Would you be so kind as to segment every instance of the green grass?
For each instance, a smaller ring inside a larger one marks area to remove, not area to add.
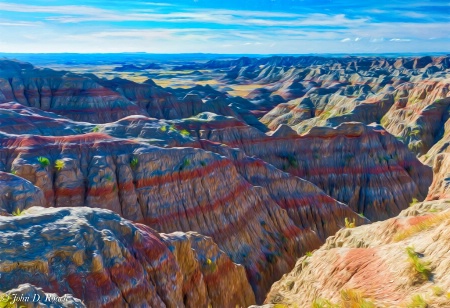
[[[311,251],[307,251],[305,254],[307,257],[311,257],[313,254]]]
[[[178,132],[178,130],[173,123],[169,128],[169,131]]]
[[[362,212],[357,215],[360,216],[362,218],[366,218]]]
[[[312,308],[339,308],[339,305],[335,304],[330,301],[326,299],[321,298],[317,298],[319,299],[314,300],[312,304]]]
[[[135,157],[130,161],[130,165],[132,169],[136,169],[139,163],[138,159],[139,158]]]
[[[16,210],[12,212],[12,215],[15,216],[21,216],[25,214],[24,212],[25,210],[16,209]]]
[[[64,168],[65,164],[65,162],[61,159],[59,159],[55,161],[55,168],[59,171]]]
[[[418,129],[414,129],[408,133],[410,134],[408,135],[413,136],[419,136],[421,131]]]
[[[417,198],[412,198],[412,200],[410,204],[408,205],[411,206],[412,206],[418,203],[419,202]]]
[[[48,158],[40,156],[40,157],[37,158],[38,161],[43,168],[45,168],[50,165],[50,162]]]
[[[419,294],[415,294],[411,299],[410,303],[407,304],[407,308],[425,308],[429,307],[427,303],[423,297]]]
[[[90,130],[92,131],[90,132],[99,132],[100,130],[100,126],[96,126]]]
[[[406,250],[408,257],[408,261],[410,262],[414,269],[416,274],[420,277],[426,280],[430,279],[432,274],[429,266],[429,262],[426,262],[420,259],[418,254],[415,251],[413,247],[409,246]]]
[[[164,125],[160,127],[160,129],[162,132],[166,132],[167,130],[167,126]]]
[[[184,129],[180,131],[180,134],[183,136],[187,136],[185,137],[190,136],[190,132],[185,129]]]
[[[104,177],[108,182],[112,182],[113,180],[113,178],[111,174],[107,174],[109,175],[105,175]]]
[[[429,229],[433,227],[437,224],[449,219],[450,219],[450,212],[447,211],[443,213],[434,214],[434,215],[430,214],[427,218],[414,225],[409,227],[395,235],[396,236],[392,239],[397,242],[407,238],[421,232]]]
[[[11,172],[10,173],[14,175],[18,174],[17,173],[17,170],[11,170]]]
[[[182,163],[182,164],[179,169],[180,171],[183,170],[191,164],[191,161],[189,159],[185,158]]]
[[[444,291],[441,287],[437,286],[433,286],[432,289],[434,295],[438,297],[442,296],[442,294],[443,296],[445,292]]]
[[[341,290],[340,295],[340,299],[337,303],[333,303],[329,300],[323,298],[319,298],[313,301],[312,306],[314,308],[372,308],[376,307],[374,303],[369,299],[364,296],[362,292],[352,289],[348,289],[346,290]]]

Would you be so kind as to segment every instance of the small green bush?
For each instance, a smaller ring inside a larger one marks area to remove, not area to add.
[[[180,171],[183,170],[191,164],[191,161],[189,159],[185,158],[182,163],[182,164],[179,169]]]
[[[38,161],[43,168],[45,168],[50,165],[50,162],[48,158],[40,156],[40,157],[37,158]]]
[[[426,280],[430,279],[432,274],[431,270],[429,266],[429,262],[425,262],[419,258],[419,255],[415,252],[414,248],[410,246],[406,248],[406,250],[408,257],[408,261],[410,262],[414,269],[417,275]]]
[[[185,137],[190,136],[190,132],[185,129],[184,129],[180,131],[180,134],[183,136],[187,136]]]
[[[416,294],[411,298],[411,302],[409,304],[408,302],[407,308],[427,308],[428,306],[427,302],[425,300],[420,294]]]
[[[17,210],[13,211],[12,215],[15,216],[19,216],[24,215],[24,210],[16,209]]]
[[[352,221],[347,217],[345,217],[345,227],[348,228],[355,228],[356,226],[356,222],[354,217]]]
[[[65,164],[64,160],[60,159],[59,159],[55,161],[55,168],[59,171],[64,168]]]
[[[132,169],[136,169],[137,165],[138,167],[139,162],[137,157],[135,157],[131,160],[130,165]]]

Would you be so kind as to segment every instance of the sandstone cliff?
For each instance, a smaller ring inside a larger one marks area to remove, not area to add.
[[[0,261],[0,282],[1,290],[6,291],[24,283],[29,283],[40,288],[46,293],[55,293],[59,296],[71,294],[68,298],[75,305],[62,307],[85,307],[80,301],[73,298],[72,295],[80,299],[88,307],[207,307],[211,305],[215,307],[244,307],[254,302],[253,293],[242,266],[232,263],[226,254],[218,249],[216,245],[211,239],[195,233],[160,235],[146,226],[132,223],[109,211],[89,208],[49,208],[33,207],[16,217],[0,217],[1,248],[2,254]],[[24,285],[7,293],[22,292],[43,295],[42,291],[33,287]]]

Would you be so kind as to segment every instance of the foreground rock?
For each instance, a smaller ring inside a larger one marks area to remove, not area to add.
[[[448,307],[450,303],[449,295],[450,285],[450,258],[448,252],[450,248],[448,229],[450,225],[450,200],[444,200],[421,203],[401,213],[399,217],[361,227],[344,229],[328,239],[325,245],[311,255],[299,259],[293,271],[274,284],[265,303],[281,303],[288,306],[311,307],[312,303],[324,305],[328,303],[338,303],[340,308],[352,304],[356,307],[388,307]]]
[[[80,299],[89,307],[134,307],[138,306],[155,307],[224,307],[247,306],[254,303],[253,293],[242,266],[232,263],[226,254],[219,250],[211,239],[195,233],[181,233],[162,235],[143,225],[132,223],[109,211],[85,208],[48,208],[32,207],[18,217],[0,217],[1,248],[2,254],[0,260],[0,285],[2,291],[7,291],[23,283],[28,283],[41,288],[46,292],[55,293],[61,296],[68,293]],[[23,286],[9,292],[33,292],[44,293],[29,286]],[[70,297],[73,302],[77,301]]]

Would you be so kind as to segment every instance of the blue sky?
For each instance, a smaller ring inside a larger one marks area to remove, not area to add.
[[[331,53],[450,52],[450,2],[441,0],[429,1],[402,0],[398,1],[370,0],[363,1],[325,0],[184,0],[165,1],[161,0],[127,1],[112,0],[106,1],[87,0],[71,1],[62,0],[0,1],[0,52],[126,52],[181,53],[201,52],[208,53],[237,53],[276,54]]]

